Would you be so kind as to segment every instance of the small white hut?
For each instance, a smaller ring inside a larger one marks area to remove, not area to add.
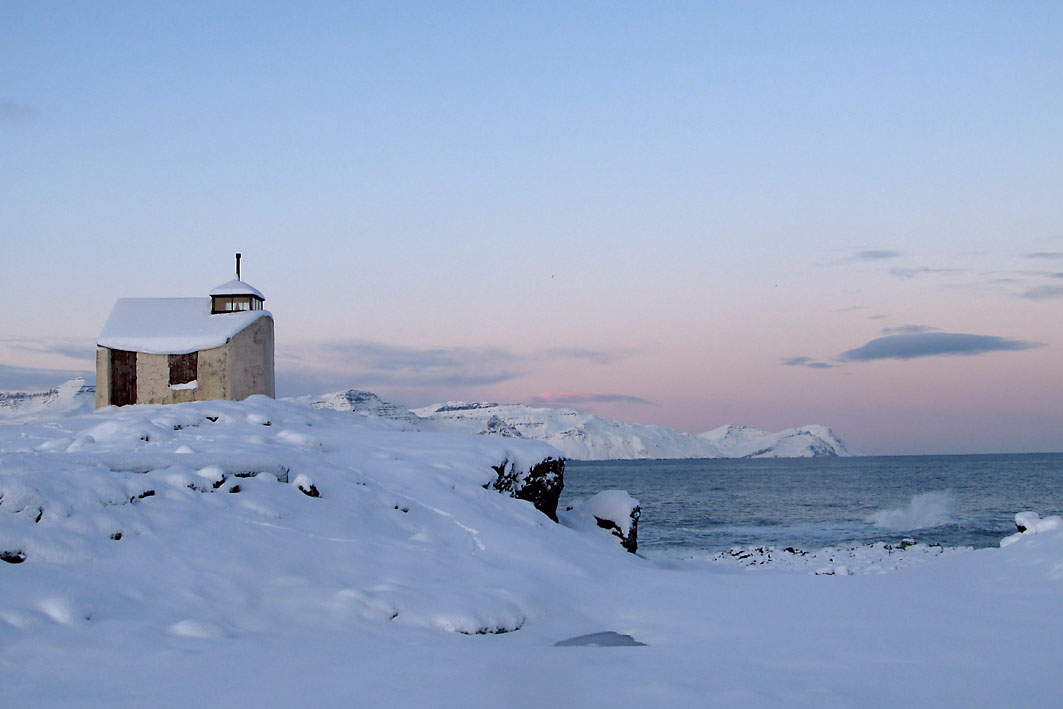
[[[237,278],[216,288],[205,298],[122,298],[117,301],[99,336],[97,352],[96,407],[135,404],[164,404],[213,399],[241,400],[255,394],[275,396],[274,351],[274,324],[271,313],[264,309],[264,297],[260,291],[240,279],[239,257],[237,253]]]

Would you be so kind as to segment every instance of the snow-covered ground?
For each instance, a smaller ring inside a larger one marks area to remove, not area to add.
[[[523,469],[557,452],[541,442],[507,438],[403,431],[403,423],[255,397],[247,401],[128,407],[0,426],[0,617],[0,656],[4,706],[619,706],[1057,706],[1063,687],[1063,532],[1056,523],[1024,516],[1030,529],[1003,548],[941,553],[913,548],[854,551],[861,559],[825,557],[806,563],[747,564],[740,553],[721,560],[651,560],[627,553],[608,531],[589,524],[558,525],[527,503],[484,488],[503,459]]]

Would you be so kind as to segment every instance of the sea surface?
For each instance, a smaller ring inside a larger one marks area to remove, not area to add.
[[[680,557],[757,545],[791,546],[808,551],[837,546],[900,541],[907,537],[929,545],[982,547],[998,545],[1000,539],[1015,532],[1014,513],[1028,509],[1046,515],[1063,513],[1063,454],[1024,454],[783,459],[722,459],[567,462],[561,505],[588,497],[601,490],[622,488],[640,501],[642,513],[638,529],[639,552],[651,556]]]

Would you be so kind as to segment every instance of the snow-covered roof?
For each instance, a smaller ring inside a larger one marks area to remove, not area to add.
[[[265,300],[264,295],[258,290],[246,282],[238,279],[234,279],[213,289],[210,293],[211,296],[251,295]]]
[[[261,317],[272,315],[266,310],[251,310],[211,315],[211,298],[122,298],[117,301],[98,338],[98,344],[108,348],[156,354],[184,354],[220,346]]]

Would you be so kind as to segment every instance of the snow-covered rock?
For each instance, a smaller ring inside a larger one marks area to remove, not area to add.
[[[564,524],[577,528],[588,526],[586,520],[591,520],[598,527],[606,530],[619,539],[622,546],[633,554],[637,551],[638,522],[641,515],[641,508],[639,502],[624,490],[605,490],[584,501],[577,502],[566,508],[566,514],[561,518]]]
[[[495,480],[485,486],[506,493],[515,498],[531,502],[535,507],[556,522],[557,518],[557,505],[563,487],[564,477],[565,459],[548,457],[526,468],[521,468],[507,459],[492,467],[498,476]]]
[[[1037,512],[1026,511],[1015,514],[1015,522],[1018,532],[1001,540],[1000,546],[1005,547],[1019,541],[1025,537],[1050,531],[1063,529],[1063,517],[1056,515],[1041,518]]]

